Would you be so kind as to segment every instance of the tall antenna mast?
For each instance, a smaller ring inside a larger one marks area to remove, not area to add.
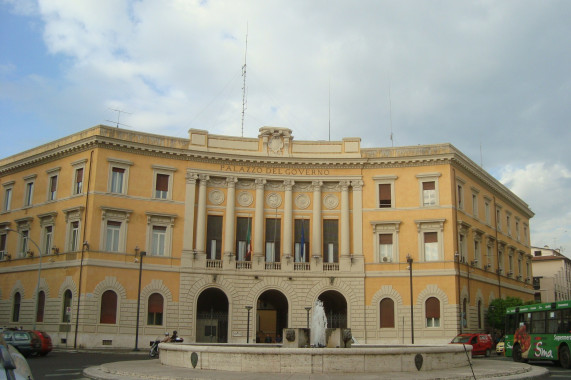
[[[132,127],[131,126],[121,123],[120,122],[120,117],[121,113],[131,115],[133,114],[122,110],[117,109],[113,109],[109,108],[109,110],[111,110],[115,112],[117,112],[117,121],[114,121],[106,119],[106,121],[108,121],[116,124],[116,127],[119,128],[119,125],[128,127]]]
[[[393,135],[392,120],[392,105],[391,94],[391,90],[390,81],[389,83],[389,104],[390,122],[390,134],[391,146],[394,147]]]
[[[242,92],[243,97],[242,102],[242,110],[241,131],[241,135],[243,138],[244,134],[244,125],[245,111],[247,102],[246,97],[246,70],[247,66],[246,62],[247,52],[248,27],[248,23],[247,25],[246,35],[245,50],[244,63],[242,67],[243,85],[242,89],[243,93]]]
[[[329,106],[328,115],[329,123],[328,127],[329,131],[329,141],[331,141],[331,100],[330,77],[329,79],[329,99],[328,97]]]

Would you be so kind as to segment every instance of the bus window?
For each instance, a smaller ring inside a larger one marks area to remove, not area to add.
[[[545,311],[541,311],[533,313],[532,318],[531,330],[530,333],[537,334],[545,334],[545,320],[546,314],[545,316]]]
[[[561,324],[560,317],[561,319],[561,311],[559,310],[555,310],[557,311],[552,311],[548,312],[547,327],[547,333],[552,334],[559,332],[560,332]]]
[[[561,333],[567,333],[571,332],[571,309],[562,309],[561,312],[562,318],[561,323],[562,329]]]
[[[509,335],[513,335],[515,332],[517,328],[517,314],[510,314],[506,316],[505,333]]]

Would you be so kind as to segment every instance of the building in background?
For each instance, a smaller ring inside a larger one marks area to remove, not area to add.
[[[150,134],[100,125],[0,160],[0,324],[29,327],[36,325],[50,334],[57,346],[98,347],[133,347],[137,324],[142,343],[175,329],[188,342],[240,342],[273,339],[286,327],[305,327],[315,302],[322,299],[330,327],[350,327],[359,343],[410,343],[413,330],[415,343],[444,343],[460,332],[486,332],[485,312],[493,298],[511,296],[533,300],[529,221],[533,214],[527,204],[450,144],[386,148],[362,148],[360,138],[346,138],[341,141],[295,141],[289,128],[262,127],[257,138],[228,137],[191,129],[187,139]]]
[[[532,256],[533,276],[533,282],[535,293],[535,301],[540,302],[552,302],[571,299],[571,260],[562,254],[559,249],[552,249],[547,246],[542,248],[531,246]]]

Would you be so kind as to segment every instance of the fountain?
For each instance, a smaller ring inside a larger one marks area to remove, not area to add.
[[[319,300],[314,304],[311,328],[287,328],[283,330],[284,344],[269,345],[265,344],[183,344],[160,343],[160,362],[164,365],[210,370],[261,373],[358,373],[407,372],[426,371],[439,369],[463,367],[469,364],[464,347],[459,345],[352,345],[351,329],[327,328],[327,320],[322,302]]]

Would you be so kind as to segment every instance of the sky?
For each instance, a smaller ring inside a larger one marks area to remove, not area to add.
[[[571,258],[571,40],[571,1],[539,0],[465,1],[449,0],[359,0],[137,0],[0,0],[0,159],[99,124],[118,125],[122,128],[186,138],[191,127],[212,133],[256,138],[262,126],[290,127],[296,140],[340,140],[345,137],[362,137],[362,147],[383,147],[443,143],[453,144],[524,200],[535,214],[530,224],[532,246],[559,248]],[[245,64],[246,108],[242,118]]]

